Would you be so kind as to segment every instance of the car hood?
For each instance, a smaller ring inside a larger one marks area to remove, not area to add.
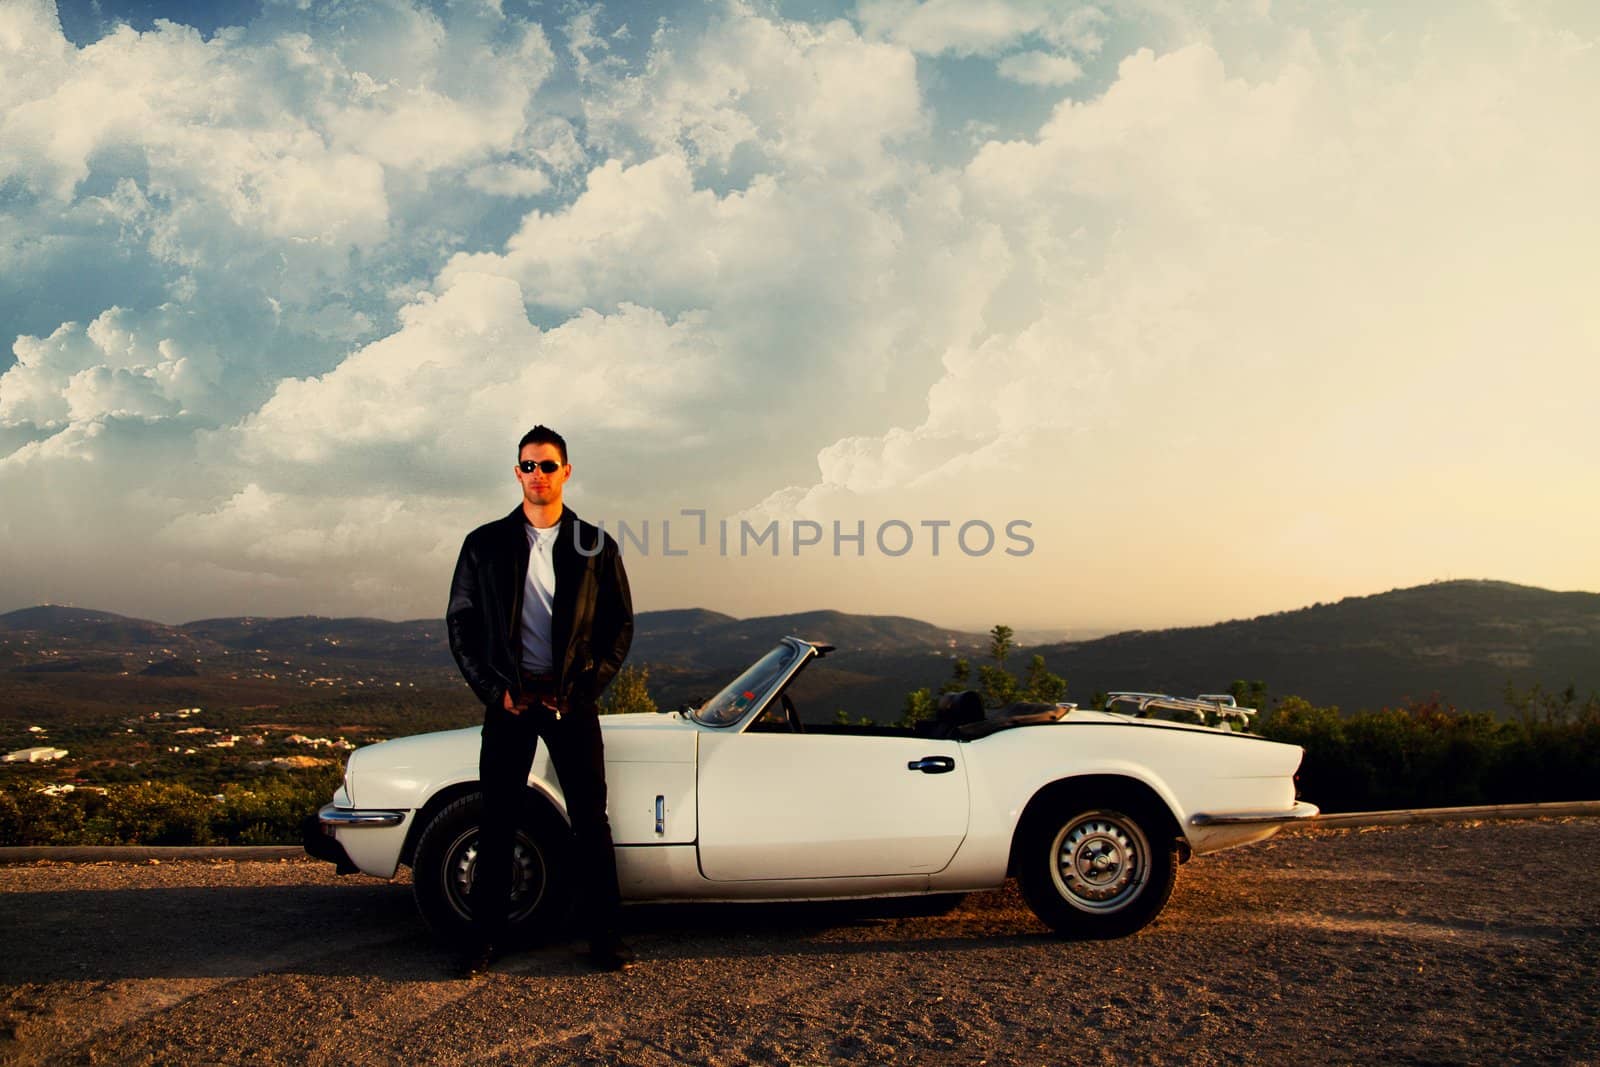
[[[363,747],[350,756],[351,776],[358,794],[363,783],[374,784],[376,775],[381,774],[387,787],[384,793],[420,790],[443,774],[452,776],[458,769],[476,769],[481,741],[481,726],[475,726],[403,737]],[[602,716],[601,720],[607,763],[655,762],[694,763],[699,727],[680,715],[655,713]]]

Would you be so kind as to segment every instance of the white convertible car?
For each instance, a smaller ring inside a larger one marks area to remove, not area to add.
[[[1133,933],[1157,915],[1172,892],[1178,864],[1197,854],[1262,840],[1287,822],[1317,814],[1315,806],[1296,802],[1294,778],[1303,750],[1228,729],[1228,720],[1249,718],[1229,697],[1173,698],[1155,694],[1117,693],[1108,712],[1063,704],[1020,704],[986,710],[975,692],[946,698],[936,719],[911,728],[803,724],[787,689],[807,664],[833,650],[827,645],[787,637],[698,709],[603,717],[610,815],[624,900],[784,900],[947,894],[998,887],[1011,874],[1040,919],[1065,936],[1106,937]],[[409,863],[419,909],[434,929],[447,936],[465,927],[476,854],[480,729],[475,727],[387,741],[352,753],[341,789],[308,825],[307,850],[349,871],[389,877]],[[532,936],[559,925],[569,903],[568,840],[561,789],[542,745],[530,775],[529,805],[518,844],[512,920]],[[1160,710],[1208,713],[1214,727],[1153,717]]]

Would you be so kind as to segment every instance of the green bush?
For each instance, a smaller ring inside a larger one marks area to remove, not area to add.
[[[53,797],[37,792],[38,784],[30,782],[0,791],[0,845],[24,845],[45,846],[93,843],[86,838],[83,807],[69,799]]]
[[[184,784],[144,782],[110,790],[101,811],[88,819],[88,830],[94,835],[113,843],[167,846],[212,844],[211,819],[214,801]]]
[[[1463,712],[1433,700],[1344,717],[1336,707],[1315,707],[1299,697],[1288,697],[1256,720],[1255,731],[1267,738],[1303,746],[1305,753],[1298,778],[1301,796],[1330,812],[1595,799],[1600,793],[1600,700],[1553,702],[1536,691],[1521,715],[1503,722],[1486,713]]]
[[[214,829],[216,834],[230,843],[243,845],[299,843],[301,821],[328,801],[339,779],[330,773],[312,776],[315,780],[275,781],[247,786],[231,785],[225,788],[215,816]]]
[[[83,788],[56,798],[37,791],[42,783],[31,781],[12,782],[0,791],[0,845],[150,845],[154,846],[299,844],[301,822],[330,798],[342,773],[338,768],[329,768],[225,785],[219,795],[205,794],[184,783],[146,782],[109,786],[104,794]]]

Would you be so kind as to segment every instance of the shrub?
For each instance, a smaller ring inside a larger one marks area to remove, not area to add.
[[[1536,703],[1533,710],[1512,721],[1498,721],[1490,714],[1459,711],[1434,699],[1343,717],[1335,707],[1315,707],[1299,697],[1290,697],[1257,718],[1256,731],[1264,737],[1302,746],[1306,751],[1298,778],[1301,795],[1329,812],[1593,799],[1600,781],[1600,702],[1592,698],[1586,705]]]
[[[0,846],[40,846],[94,843],[86,840],[83,807],[69,798],[58,798],[37,792],[38,782],[15,783],[0,793]]]
[[[15,782],[0,790],[0,845],[242,845],[299,844],[301,822],[330,798],[343,771],[335,766],[309,772],[225,785],[219,799],[181,783],[147,782],[110,786],[104,795],[84,788],[57,798],[39,792],[38,782]]]
[[[103,811],[89,820],[89,830],[113,843],[167,846],[212,844],[211,818],[214,801],[184,784],[144,782],[111,790],[107,795]]]

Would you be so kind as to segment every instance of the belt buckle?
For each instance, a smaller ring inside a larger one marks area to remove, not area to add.
[[[549,709],[555,721],[561,721],[562,714],[556,690],[556,679],[553,673],[535,675],[530,672],[525,677],[525,681],[537,692],[541,694],[539,701],[542,707],[544,703],[542,695],[547,694],[554,699],[554,706]]]

